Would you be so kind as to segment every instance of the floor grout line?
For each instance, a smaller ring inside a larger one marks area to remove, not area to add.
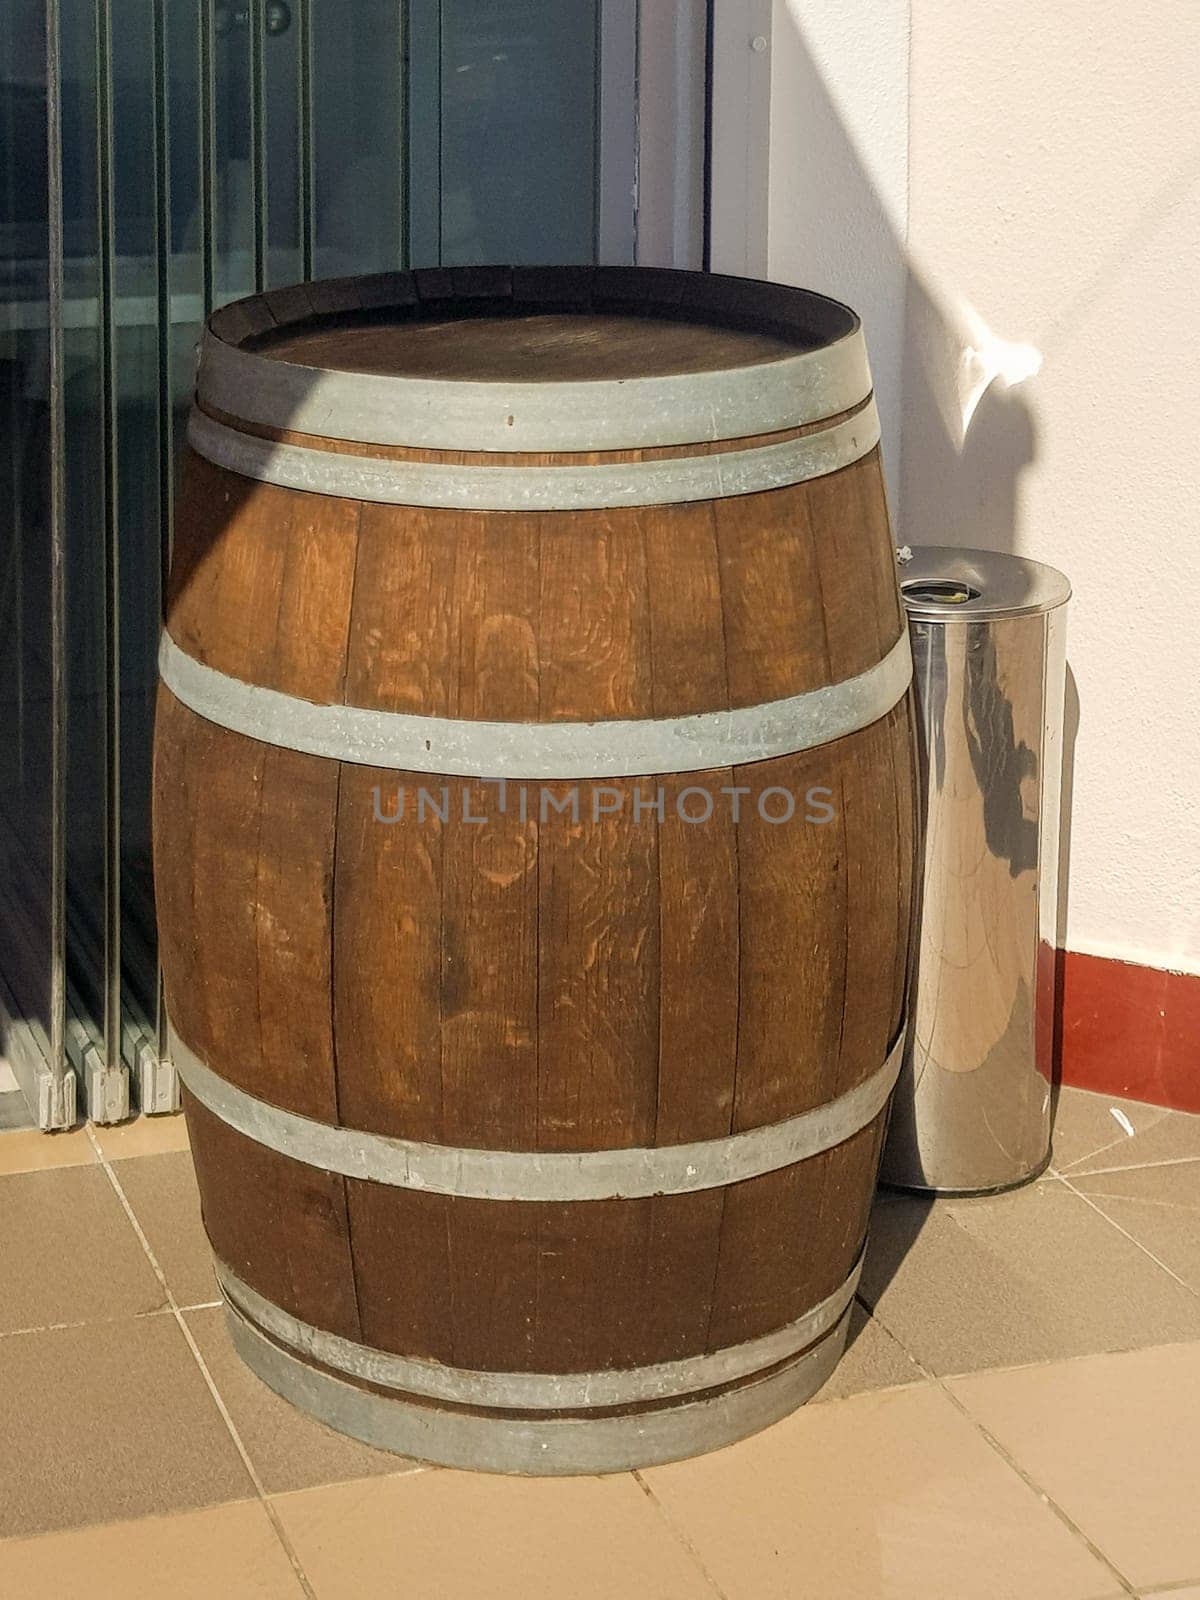
[[[1057,1183],[1085,1204],[1134,1246],[1168,1276],[1195,1298],[1200,1298],[1200,1291],[1172,1269],[1141,1241],[1125,1228],[1088,1194],[1076,1187],[1068,1175],[1050,1169],[1032,1187]],[[945,1209],[945,1216],[970,1236],[962,1220],[952,1206]],[[877,1311],[864,1301],[867,1310],[874,1316]]]
[[[319,1600],[314,1590],[228,1409],[146,1235],[109,1159],[105,1156],[90,1126],[87,1134],[96,1151],[98,1159],[123,1208],[148,1260],[164,1291],[171,1311],[223,1421],[266,1515],[307,1600]]]
[[[641,1470],[633,1468],[630,1474],[657,1511],[668,1531],[685,1550],[719,1600],[730,1599],[708,1569],[699,1551],[691,1540],[676,1524],[667,1509],[654,1493],[652,1488],[643,1478]]]
[[[167,1304],[149,1311],[0,1332],[0,1338],[119,1323],[167,1315],[174,1316],[237,1451],[264,1512],[308,1600],[317,1598],[273,1502],[277,1497],[267,1491],[185,1318],[189,1312],[221,1307],[220,1299],[183,1306],[178,1302],[116,1171],[123,1161],[142,1157],[106,1157],[91,1128],[86,1133],[96,1156],[95,1162],[77,1163],[73,1168],[45,1169],[57,1171],[99,1165],[115,1193],[166,1298]],[[1062,1362],[1093,1359],[1100,1355],[1135,1353],[1131,1351],[1103,1351],[1052,1360],[1040,1360],[941,1376],[927,1369],[886,1321],[859,1293],[855,1297],[866,1313],[898,1346],[919,1376],[893,1389],[935,1384],[978,1435],[1113,1576],[1125,1596],[1137,1599],[1139,1592],[1113,1562],[972,1412],[950,1385],[974,1377],[1056,1366]],[[1200,1299],[1200,1293],[1074,1183],[1111,1173],[1180,1165],[1200,1165],[1200,1157],[1180,1157],[1157,1162],[1085,1172],[1050,1169],[1042,1181],[1058,1183],[1081,1200],[1172,1279]],[[638,1471],[630,1474],[655,1507],[673,1538],[685,1549],[718,1600],[728,1600],[696,1549]],[[1152,1592],[1166,1599],[1191,1584],[1184,1580]],[[418,1464],[395,1475],[430,1470]],[[962,1223],[949,1207],[949,1220]],[[346,1482],[366,1481],[355,1477]]]
[[[862,1302],[869,1313],[897,1343],[926,1382],[937,1387],[946,1398],[1005,1464],[1047,1507],[1057,1518],[1117,1580],[1124,1594],[1135,1600],[1140,1600],[1138,1591],[1115,1564],[1038,1482],[1028,1473],[1002,1444],[978,1420],[950,1386],[958,1378],[1055,1365],[1048,1361],[1035,1361],[1011,1368],[985,1368],[978,1374],[965,1374],[943,1377],[930,1370],[876,1311]],[[1091,1359],[1085,1356],[1070,1359]]]
[[[1152,1261],[1165,1273],[1195,1298],[1200,1299],[1200,1292],[1174,1271],[1152,1251],[1111,1216],[1087,1194],[1079,1190],[1065,1177],[1063,1181],[1067,1188],[1099,1215],[1112,1227]]]
[[[1011,1454],[975,1417],[950,1386],[954,1379],[944,1378],[929,1370],[882,1319],[878,1319],[929,1383],[935,1385],[960,1414],[1007,1466],[1047,1507],[1058,1519],[1118,1581],[1124,1594],[1139,1600],[1138,1592],[1114,1563],[1038,1482],[1016,1460]],[[1029,1362],[1030,1367],[1051,1366],[1055,1362]],[[1015,1369],[983,1369],[988,1375],[997,1370],[1022,1370]],[[959,1376],[967,1377],[981,1374],[964,1374]]]
[[[1058,1176],[1065,1178],[1074,1177],[1079,1178],[1111,1175],[1117,1173],[1153,1170],[1164,1167],[1186,1165],[1200,1165],[1200,1155],[1173,1157],[1153,1161],[1135,1162],[1100,1168],[1089,1168],[1084,1171],[1077,1170],[1083,1162],[1072,1163],[1068,1168],[1055,1169]],[[1092,1158],[1082,1158],[1086,1161]]]
[[[117,1315],[88,1318],[13,1329],[0,1330],[0,1340],[47,1333],[95,1327],[110,1327],[126,1322],[139,1321],[173,1314],[171,1305],[163,1305],[146,1311],[122,1313]]]
[[[989,1446],[1062,1523],[1117,1580],[1125,1594],[1139,1600],[1138,1591],[1111,1559],[1056,1500],[1049,1493],[1017,1460],[1012,1454],[972,1413],[946,1382],[938,1380],[939,1387],[951,1403]]]
[[[1200,1196],[1195,1202],[1186,1202],[1175,1200],[1163,1200],[1141,1195],[1131,1195],[1101,1191],[1095,1194],[1077,1190],[1072,1184],[1073,1189],[1083,1197],[1091,1198],[1096,1205],[1106,1201],[1113,1201],[1134,1206],[1147,1206],[1190,1214],[1200,1213]]]
[[[1052,1129],[1052,1149],[1051,1168],[1057,1170],[1068,1170],[1081,1162],[1091,1160],[1124,1145],[1130,1144],[1137,1138],[1158,1128],[1169,1113],[1164,1113],[1164,1116],[1131,1133],[1123,1131],[1118,1132],[1116,1137],[1068,1163],[1065,1168],[1060,1168],[1053,1154],[1053,1126]],[[1059,1118],[1056,1110],[1052,1123],[1057,1126]]]

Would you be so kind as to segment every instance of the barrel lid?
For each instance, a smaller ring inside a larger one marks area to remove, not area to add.
[[[923,546],[900,553],[900,588],[910,618],[938,623],[975,622],[1048,612],[1067,603],[1071,596],[1070,581],[1057,569],[1021,556],[981,550],[939,546]]]
[[[786,359],[812,346],[769,329],[731,328],[650,311],[543,310],[473,309],[469,317],[453,309],[446,315],[330,325],[318,322],[275,330],[258,343],[257,349],[269,358],[340,371],[476,382],[520,381],[544,384],[568,381],[623,382],[629,379],[723,371]]]
[[[197,396],[205,408],[261,425],[374,444],[476,451],[603,451],[751,437],[815,423],[855,409],[869,398],[871,386],[859,318],[843,304],[801,289],[753,280],[664,269],[595,267],[425,269],[294,286],[223,306],[211,316],[202,350]]]

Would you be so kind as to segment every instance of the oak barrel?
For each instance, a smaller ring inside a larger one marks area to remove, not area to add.
[[[642,268],[424,270],[288,288],[222,308],[206,328],[179,500],[156,735],[155,852],[165,991],[209,1239],[239,1352],[269,1385],[340,1430],[423,1460],[539,1474],[607,1471],[695,1454],[761,1428],[805,1400],[830,1374],[844,1346],[902,1031],[912,889],[914,809],[910,668],[878,452],[878,425],[859,320],[846,307],[796,288]]]

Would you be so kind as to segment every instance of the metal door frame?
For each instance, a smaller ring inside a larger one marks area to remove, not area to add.
[[[772,0],[712,0],[710,119],[709,260],[713,271],[764,278],[768,271],[768,219],[773,16]]]

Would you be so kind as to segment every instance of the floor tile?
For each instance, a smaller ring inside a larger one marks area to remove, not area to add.
[[[1067,1170],[1071,1179],[1081,1174],[1191,1159],[1200,1161],[1200,1116],[1168,1110],[1161,1118],[1134,1136],[1102,1149]]]
[[[0,1132],[0,1176],[90,1164],[96,1161],[96,1153],[84,1128],[46,1134],[34,1128]]]
[[[1114,1221],[1200,1294],[1200,1159],[1145,1167],[1118,1169],[1095,1175],[1072,1176],[1070,1182]]]
[[[585,1600],[718,1600],[715,1591],[631,1474],[604,1478],[524,1479],[445,1471],[427,1471],[396,1478],[381,1478],[283,1496],[272,1501],[319,1600],[359,1600],[368,1595],[410,1595],[425,1600],[459,1600],[486,1594],[488,1600],[528,1600],[535,1596]]]
[[[957,1380],[952,1386],[965,1405],[1133,1584],[1140,1588],[1193,1581],[1200,1569],[1200,1345],[1178,1345]]]
[[[1052,1134],[1052,1165],[1055,1170],[1065,1170],[1081,1162],[1093,1159],[1101,1151],[1116,1152],[1129,1145],[1172,1114],[1167,1109],[1135,1101],[1064,1086],[1056,1093]]]
[[[848,1347],[834,1374],[818,1392],[811,1403],[846,1398],[860,1393],[925,1381],[924,1375],[893,1336],[856,1301],[852,1309]]]
[[[121,1124],[96,1128],[94,1132],[105,1158],[111,1161],[183,1151],[189,1148],[186,1122],[182,1113],[154,1116],[139,1116]]]
[[[0,1454],[0,1538],[188,1509],[251,1496],[254,1488],[175,1318],[163,1315],[7,1338],[0,1343],[0,1415],[3,1419],[4,1447]]]
[[[218,1594],[233,1600],[300,1600],[303,1590],[260,1502],[254,1500],[171,1516],[154,1517],[27,1539],[0,1541],[0,1593],[36,1600],[149,1600],[210,1600]]]
[[[33,1129],[35,1125],[28,1104],[20,1090],[15,1087],[15,1079],[12,1086],[6,1086],[3,1080],[6,1070],[0,1062],[0,1131]]]
[[[1200,1337],[1200,1300],[1065,1184],[1052,1179],[1003,1196],[935,1203],[889,1195],[877,1202],[860,1294],[876,1316],[922,1367],[940,1376]]]
[[[211,1264],[211,1253],[201,1220],[199,1196],[190,1154],[183,1152],[148,1156],[116,1164],[113,1168],[179,1306],[207,1304],[219,1299],[219,1291]]]
[[[834,1596],[844,1600],[1093,1600],[1115,1588],[1113,1576],[1018,1477],[937,1387],[929,1385],[805,1408],[761,1435],[713,1455],[643,1473],[643,1478],[704,1563],[726,1600],[798,1600],[798,1596]]]
[[[0,1333],[139,1314],[163,1307],[166,1296],[102,1167],[94,1165],[0,1177]]]
[[[395,1455],[378,1451],[326,1428],[277,1395],[251,1373],[235,1352],[227,1334],[223,1307],[189,1312],[186,1319],[242,1441],[268,1493],[277,1493],[380,1474],[394,1474],[416,1466]]]

